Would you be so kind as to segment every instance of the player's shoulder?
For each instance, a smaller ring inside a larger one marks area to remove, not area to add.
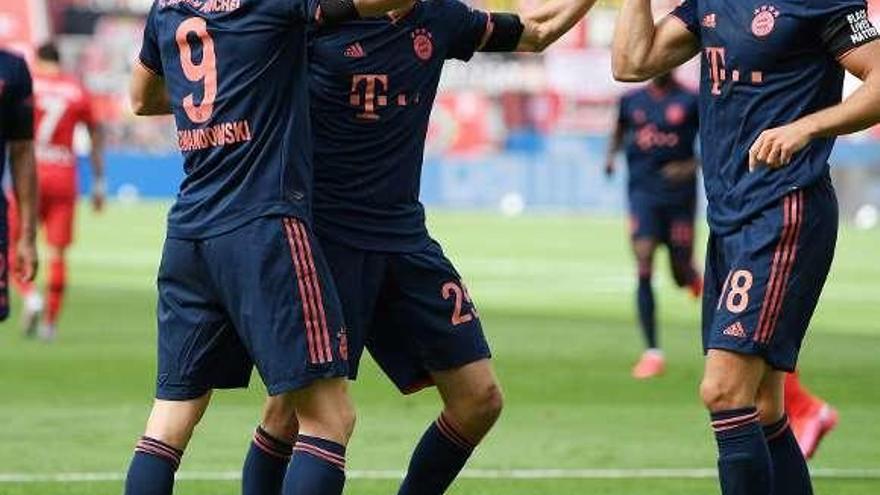
[[[795,13],[805,17],[823,17],[844,11],[862,9],[867,9],[867,0],[792,0],[791,7],[798,12]]]
[[[12,70],[18,70],[26,66],[25,59],[20,55],[11,51],[3,49],[0,49],[0,63],[4,67],[6,67]]]
[[[640,87],[631,88],[627,90],[621,95],[620,99],[621,103],[626,102],[630,102],[639,99],[647,94],[647,86],[638,86]]]
[[[460,0],[417,0],[414,6],[414,10],[422,15],[430,17],[436,17],[446,15],[462,14],[473,11],[474,8]]]

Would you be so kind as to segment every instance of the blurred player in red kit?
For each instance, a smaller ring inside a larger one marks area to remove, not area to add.
[[[61,70],[59,50],[52,42],[39,46],[34,67],[35,123],[35,142],[39,193],[38,208],[39,223],[44,227],[48,253],[48,270],[45,303],[41,293],[33,282],[19,283],[18,287],[24,298],[23,325],[26,336],[35,336],[39,325],[40,337],[47,340],[54,338],[66,286],[66,268],[65,253],[73,238],[74,215],[78,191],[77,160],[73,147],[75,129],[80,123],[85,125],[91,137],[90,162],[93,176],[92,203],[95,211],[102,211],[105,197],[104,166],[102,155],[102,136],[92,113],[90,96],[78,80]],[[18,237],[17,211],[10,209],[13,239]]]

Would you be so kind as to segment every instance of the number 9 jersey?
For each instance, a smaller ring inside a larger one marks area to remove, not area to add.
[[[184,158],[185,177],[168,220],[168,237],[200,240],[230,231],[255,218],[270,215],[291,216],[307,220],[310,213],[312,170],[312,156],[306,68],[306,28],[309,18],[308,0],[156,0],[147,18],[139,61],[148,70],[164,78],[177,126],[177,141]]]

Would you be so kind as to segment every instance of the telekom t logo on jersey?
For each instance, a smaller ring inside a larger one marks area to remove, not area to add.
[[[723,47],[705,47],[705,55],[707,59],[709,73],[709,77],[712,83],[711,92],[714,95],[722,95],[722,84],[729,79],[731,83],[739,83],[741,79],[741,74],[739,70],[733,69],[728,71],[726,60],[726,49]],[[757,71],[750,71],[750,82],[755,85],[763,83],[763,72]]]
[[[388,78],[387,74],[359,74],[353,76],[350,94],[350,104],[363,110],[357,114],[358,118],[369,120],[378,120],[379,116],[376,112],[377,107],[385,107],[388,103],[387,93],[388,89]]]
[[[417,92],[413,98],[409,98],[406,93],[400,93],[389,99],[389,78],[387,74],[357,74],[352,76],[352,82],[349,97],[349,103],[360,111],[355,115],[359,119],[374,121],[380,119],[378,109],[392,105],[399,107],[407,107],[411,99],[414,104],[419,104],[420,96]]]

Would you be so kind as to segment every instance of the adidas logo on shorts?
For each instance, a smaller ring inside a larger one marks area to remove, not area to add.
[[[739,338],[745,338],[747,337],[745,329],[741,323],[742,322],[737,321],[731,325],[726,328],[722,333],[724,335]]]

